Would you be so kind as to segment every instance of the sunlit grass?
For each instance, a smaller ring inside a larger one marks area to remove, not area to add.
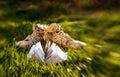
[[[23,13],[20,13],[21,15],[20,16],[16,15],[17,11],[19,14],[19,9],[21,11],[22,9],[15,8],[11,9],[15,11],[10,11],[10,7],[9,9],[7,5],[2,5],[4,6],[0,6],[1,9],[2,7],[2,10],[0,10],[0,18],[4,20],[0,20],[0,77],[12,77],[16,76],[25,77],[110,77],[108,76],[114,77],[112,76],[117,77],[120,75],[118,71],[119,71],[120,65],[120,43],[119,45],[120,37],[120,26],[119,28],[120,23],[119,18],[120,18],[119,11],[103,11],[95,12],[91,14],[81,15],[83,14],[69,15],[61,15],[56,17],[55,15],[49,17],[45,19],[44,17],[42,20],[42,17],[33,21],[30,21],[31,19],[29,17],[34,18],[34,16],[31,16],[31,14],[27,12],[27,16],[26,16],[24,17]],[[40,63],[33,58],[29,60],[28,61],[27,56],[29,49],[25,49],[19,48],[15,46],[15,41],[21,40],[25,38],[28,35],[32,33],[32,24],[34,23],[49,24],[52,22],[56,22],[61,25],[61,28],[72,37],[78,40],[79,40],[83,41],[87,43],[87,47],[79,49],[73,50],[75,49],[62,49],[67,52],[68,52],[68,58],[65,62],[56,64],[57,65],[48,65],[45,63]],[[27,8],[32,9],[38,9],[38,6],[34,5],[31,5]],[[31,12],[35,15],[37,13]],[[25,18],[28,17],[29,20]],[[3,17],[2,15],[4,15],[4,19]]]

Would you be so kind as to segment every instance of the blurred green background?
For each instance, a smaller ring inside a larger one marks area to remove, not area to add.
[[[16,76],[23,77],[120,77],[120,18],[120,1],[118,0],[0,0],[0,77],[18,77]],[[66,49],[63,51],[68,51],[68,60],[62,63],[61,63],[54,65],[49,65],[49,66],[44,63],[40,63],[37,61],[33,59],[29,60],[27,60],[27,56],[29,49],[16,48],[15,43],[14,45],[15,41],[16,41],[24,39],[27,35],[32,33],[32,25],[33,23],[48,24],[52,23],[55,22],[61,25],[63,30],[75,39],[80,40],[81,40],[87,43],[87,47],[83,49],[76,49],[78,50],[70,49]]]

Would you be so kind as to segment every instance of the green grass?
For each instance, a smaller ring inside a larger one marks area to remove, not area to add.
[[[40,11],[37,12],[37,6],[33,6],[35,7],[31,9],[23,9],[22,11],[23,6],[12,5],[11,7],[9,3],[1,3],[0,8],[0,77],[14,77],[18,76],[23,77],[71,77],[119,77],[120,75],[120,71],[119,73],[120,67],[120,19],[119,21],[120,15],[120,11],[114,11],[116,10],[110,11],[105,11],[95,12],[87,14],[78,13],[70,15],[63,14],[57,15],[54,16],[55,12],[54,14],[53,12],[55,9],[47,14],[49,15],[47,16],[42,16],[38,13],[43,14],[45,13],[40,13]],[[55,65],[47,65],[44,63],[40,63],[34,59],[27,60],[27,56],[29,49],[24,49],[16,47],[14,43],[16,41],[24,39],[27,35],[32,33],[32,24],[34,23],[49,24],[52,22],[56,22],[62,26],[62,29],[72,37],[78,40],[81,40],[87,43],[87,47],[83,49],[79,49],[75,50],[71,49],[66,49],[64,50],[68,52],[68,60],[62,63],[59,63]],[[51,14],[51,12],[53,13],[50,17],[49,13]],[[61,12],[60,8],[59,9]]]

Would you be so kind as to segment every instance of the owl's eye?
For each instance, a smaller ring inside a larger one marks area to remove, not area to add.
[[[59,33],[59,31],[56,31],[56,33]]]
[[[42,28],[41,31],[44,31]]]
[[[39,32],[39,29],[36,30]]]
[[[52,32],[47,32],[47,34],[52,35]]]
[[[25,41],[30,41],[27,39],[25,39]]]

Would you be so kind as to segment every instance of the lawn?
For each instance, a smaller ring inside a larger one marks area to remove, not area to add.
[[[27,7],[23,2],[22,5],[13,4],[9,2],[3,2],[5,1],[1,2],[0,3],[0,77],[53,77],[120,77],[120,19],[119,21],[120,15],[120,10],[101,10],[85,13],[78,12],[76,11],[73,13],[69,14],[61,8],[58,8],[59,11],[55,11],[58,9],[52,7],[46,10],[42,10],[37,8],[38,7],[32,4]],[[16,47],[15,42],[24,39],[27,35],[32,33],[32,24],[36,23],[45,24],[49,24],[53,22],[55,22],[61,25],[62,29],[72,37],[77,40],[81,40],[87,43],[87,46],[83,49],[64,49],[62,50],[68,52],[68,58],[66,62],[55,64],[57,65],[47,65],[44,63],[40,63],[34,59],[30,59],[30,60],[27,59],[27,55],[30,49],[27,49]]]

